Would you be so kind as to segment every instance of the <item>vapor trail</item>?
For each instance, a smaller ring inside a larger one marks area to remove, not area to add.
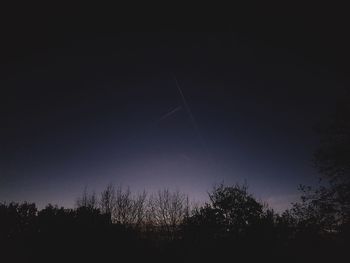
[[[198,126],[190,107],[187,101],[179,84],[178,83],[176,76],[174,74],[175,83],[178,90],[180,94],[182,102],[187,112],[194,129],[197,134],[200,141],[207,155],[211,162],[213,162],[212,158],[210,154],[206,143],[201,134]]]
[[[172,115],[178,111],[180,111],[182,109],[182,105],[179,105],[179,106],[167,113],[162,116],[158,121],[161,121],[167,118]]]
[[[179,92],[183,103],[186,110],[193,125],[197,132],[199,131],[198,126],[196,123],[195,119],[189,106],[183,93],[181,88],[178,83],[177,79],[174,75],[176,86]]]

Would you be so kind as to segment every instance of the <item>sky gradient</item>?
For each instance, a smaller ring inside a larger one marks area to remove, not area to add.
[[[318,144],[318,137],[311,128],[333,111],[336,99],[349,81],[340,69],[336,51],[332,48],[318,56],[329,42],[298,42],[296,35],[279,35],[248,33],[119,33],[112,30],[63,31],[41,35],[36,31],[32,32],[34,39],[21,34],[7,42],[3,54],[1,86],[3,90],[0,169],[0,201],[34,201],[41,207],[48,202],[71,207],[85,186],[99,193],[109,182],[130,186],[134,191],[147,190],[151,192],[164,187],[181,190],[197,201],[203,201],[214,183],[230,184],[247,182],[250,190],[257,198],[267,202],[279,212],[299,197],[298,184],[316,184],[317,175],[312,165],[312,154]],[[186,106],[177,86],[175,76],[186,100]]]

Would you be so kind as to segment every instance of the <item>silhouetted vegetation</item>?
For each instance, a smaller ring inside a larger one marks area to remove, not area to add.
[[[74,209],[67,209],[49,204],[39,212],[33,203],[1,203],[0,208],[0,232],[2,255],[15,262],[64,261],[68,258],[79,262],[94,259],[99,261],[109,259],[130,261],[139,259],[175,261],[220,260],[227,258],[234,260],[267,260],[277,262],[315,262],[335,258],[345,251],[347,234],[343,228],[344,220],[340,222],[334,218],[329,219],[328,215],[319,210],[317,202],[302,202],[280,215],[257,200],[249,193],[245,185],[226,186],[221,184],[213,188],[209,195],[210,201],[202,206],[191,208],[187,197],[179,192],[172,192],[167,189],[160,191],[155,195],[148,196],[145,192],[133,196],[130,189],[116,188],[110,184],[102,193],[100,199],[84,190]],[[335,223],[338,228],[331,228]]]

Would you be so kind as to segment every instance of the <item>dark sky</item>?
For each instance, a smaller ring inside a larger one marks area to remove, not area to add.
[[[247,181],[255,196],[269,203],[278,210],[285,208],[298,197],[297,185],[302,184],[315,184],[317,175],[312,166],[312,152],[317,147],[318,137],[311,128],[333,111],[336,99],[348,86],[347,43],[337,27],[311,29],[299,23],[298,27],[261,31],[240,30],[224,33],[120,33],[112,27],[82,27],[56,23],[52,25],[28,23],[22,20],[9,26],[3,35],[1,68],[0,200],[24,200],[35,201],[41,206],[49,202],[71,207],[84,186],[99,191],[109,182],[131,186],[134,191],[145,189],[153,191],[162,187],[178,188],[196,200],[203,200],[213,184],[223,181],[227,184]],[[191,110],[189,114],[176,86],[175,75]]]

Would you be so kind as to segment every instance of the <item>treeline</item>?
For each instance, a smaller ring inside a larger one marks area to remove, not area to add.
[[[249,261],[269,259],[274,262],[319,262],[332,261],[344,255],[349,241],[348,224],[344,217],[340,223],[339,218],[330,220],[327,214],[319,211],[315,202],[307,202],[305,198],[303,202],[296,204],[290,209],[281,214],[276,213],[266,205],[256,200],[249,192],[245,185],[226,186],[221,184],[213,188],[209,195],[209,202],[201,206],[194,206],[190,204],[186,195],[179,192],[165,189],[149,195],[145,192],[133,194],[129,188],[115,187],[111,184],[99,195],[88,193],[86,188],[77,200],[75,209],[68,209],[50,204],[40,211],[31,203],[0,203],[0,234],[2,257],[7,257],[13,262],[61,261],[69,259],[80,262],[84,260],[137,260],[144,259],[173,261],[220,260],[226,258]]]
[[[189,216],[190,210],[190,205],[188,196],[178,191],[171,191],[167,189],[160,190],[155,194],[148,195],[146,191],[137,194],[133,194],[129,187],[123,188],[119,185],[116,189],[113,184],[109,184],[98,197],[95,193],[88,193],[85,187],[81,197],[77,199],[76,205],[78,210],[82,210],[97,211],[106,216],[111,223],[121,224],[130,227],[136,228],[140,227],[144,228],[149,226],[162,228],[171,231],[175,230],[180,223],[184,220],[184,218]]]

